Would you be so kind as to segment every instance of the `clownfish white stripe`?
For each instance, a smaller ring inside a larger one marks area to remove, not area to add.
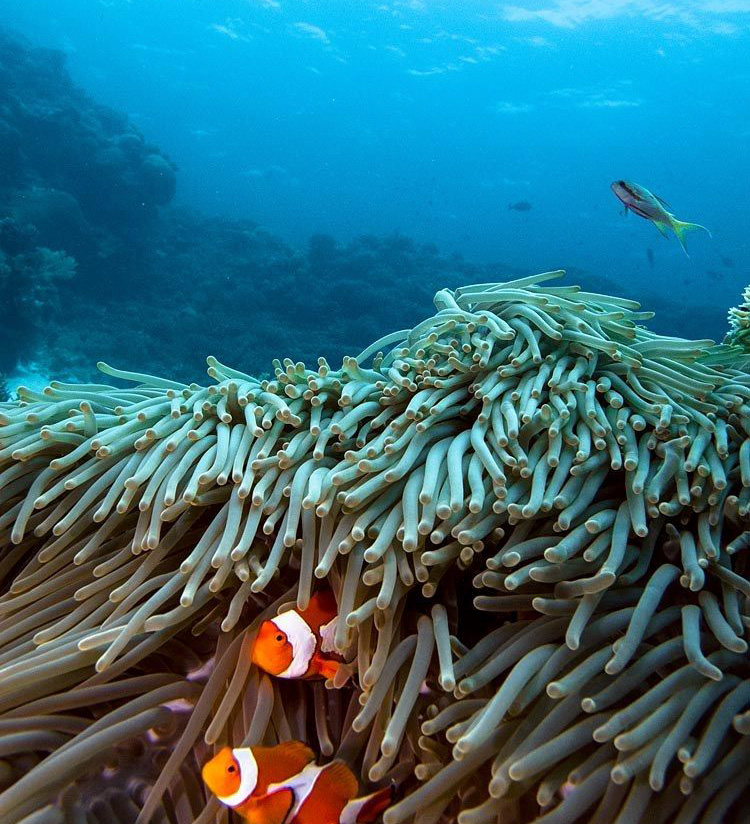
[[[292,661],[283,672],[279,673],[279,677],[286,678],[300,678],[306,674],[317,646],[317,639],[306,621],[294,610],[290,610],[279,615],[272,622],[285,634],[292,647]]]
[[[348,802],[341,812],[339,820],[340,824],[356,824],[360,812],[365,805],[370,799],[369,795],[368,797],[354,799]]]
[[[257,784],[258,774],[258,768],[256,760],[250,748],[238,748],[231,751],[239,766],[240,784],[237,791],[227,796],[217,796],[220,801],[226,805],[231,806],[235,806],[245,802],[255,789]]]
[[[276,790],[291,790],[294,797],[294,802],[282,824],[294,819],[303,803],[309,796],[313,790],[315,784],[325,767],[320,767],[313,762],[304,767],[300,773],[283,782],[269,785],[267,790],[269,794]]]

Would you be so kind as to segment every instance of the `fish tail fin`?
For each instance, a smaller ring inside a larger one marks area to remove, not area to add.
[[[688,232],[699,229],[705,231],[712,238],[711,232],[706,227],[696,223],[681,221],[675,218],[671,218],[671,225],[679,242],[685,253],[687,256],[687,252],[685,244],[685,237]]]

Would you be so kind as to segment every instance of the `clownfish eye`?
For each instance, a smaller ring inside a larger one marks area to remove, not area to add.
[[[233,773],[236,771],[236,767],[233,765],[229,765],[228,768],[227,767],[229,773]]]
[[[283,636],[280,634],[276,636],[276,641],[278,642],[282,642],[283,640]]]

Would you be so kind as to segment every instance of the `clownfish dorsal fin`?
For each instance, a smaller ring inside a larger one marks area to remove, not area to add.
[[[272,749],[275,756],[284,759],[288,759],[289,763],[293,763],[300,769],[315,759],[312,749],[300,741],[293,740],[293,741],[282,742]]]
[[[344,805],[358,794],[359,788],[357,779],[351,770],[344,762],[340,761],[335,761],[324,767],[315,784],[316,792],[321,792],[321,797],[339,800]]]
[[[298,613],[306,622],[317,635],[321,626],[328,623],[337,615],[338,607],[333,592],[329,589],[322,589],[317,591],[311,596],[308,607],[304,610]]]
[[[258,790],[264,793],[268,785],[282,782],[297,774],[308,764],[314,761],[314,754],[312,750],[300,741],[287,741],[273,747],[254,747],[253,751],[258,765]]]

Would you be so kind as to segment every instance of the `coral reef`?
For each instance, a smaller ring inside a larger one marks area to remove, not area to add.
[[[170,202],[175,190],[177,169],[157,147],[149,144],[125,116],[107,107],[96,104],[74,85],[64,67],[64,55],[57,51],[32,47],[0,29],[0,132],[5,150],[1,184],[5,199],[21,212],[30,211],[43,219],[50,211],[77,212],[80,220],[101,231],[108,227],[118,236],[122,225],[132,226],[137,215],[144,222],[156,216],[156,207]],[[30,204],[25,191],[33,188],[31,184],[42,187]]]
[[[64,67],[64,55],[56,51],[34,48],[0,29],[0,151],[3,159],[0,179],[0,299],[13,310],[5,323],[0,341],[1,367],[11,371],[17,361],[37,359],[44,350],[60,350],[65,338],[58,335],[70,306],[96,283],[111,289],[123,272],[132,268],[158,216],[158,208],[171,201],[176,187],[176,166],[156,147],[148,143],[126,117],[90,100],[71,80]],[[61,289],[60,279],[73,280]]]
[[[221,360],[237,360],[254,373],[262,372],[279,351],[310,363],[321,354],[334,361],[379,335],[382,328],[407,327],[419,321],[425,304],[438,288],[525,274],[503,265],[477,265],[399,234],[382,237],[365,236],[343,244],[326,235],[314,235],[306,248],[296,249],[249,220],[214,218],[171,205],[177,181],[175,165],[122,114],[94,102],[71,81],[62,53],[36,48],[0,30],[0,271],[7,274],[7,259],[40,248],[61,252],[77,261],[75,278],[34,287],[34,276],[13,286],[13,302],[30,305],[42,298],[42,309],[36,316],[6,318],[0,342],[1,368],[14,376],[14,363],[34,363],[40,372],[95,381],[92,365],[99,359],[118,361],[124,368],[136,369],[145,362],[156,372],[174,374],[189,382],[201,373],[197,353],[211,351]],[[655,294],[649,298],[669,334],[693,335],[693,306]],[[704,296],[700,311],[705,335],[723,334],[725,307],[706,305]],[[621,294],[623,285],[578,271],[575,279],[591,290]],[[295,324],[279,323],[279,307]],[[177,330],[164,347],[164,328]],[[391,299],[397,287],[400,300]]]
[[[154,371],[174,373],[188,379],[199,378],[198,353],[209,347],[219,359],[238,358],[254,374],[266,370],[280,350],[297,360],[313,361],[321,354],[333,360],[377,337],[383,328],[411,325],[419,320],[424,305],[442,284],[454,285],[486,276],[482,269],[397,236],[358,239],[346,245],[334,244],[328,256],[320,256],[313,237],[309,249],[298,251],[249,221],[207,218],[177,209],[162,215],[153,259],[142,260],[140,277],[149,282],[118,292],[118,317],[114,323],[109,301],[88,295],[70,304],[63,323],[55,324],[49,339],[66,341],[61,353],[45,349],[44,359],[55,370],[71,369],[70,354],[74,353],[76,369],[88,379],[95,380],[91,365],[99,359],[114,360],[132,370],[147,361]],[[397,284],[403,299],[395,307],[389,298]],[[164,347],[164,328],[180,328]],[[294,324],[279,323],[280,306]],[[362,289],[370,294],[366,310],[362,303]],[[173,300],[166,302],[159,296],[169,292]],[[325,315],[326,324],[315,322]]]
[[[249,220],[220,219],[169,206],[176,188],[176,166],[156,147],[150,144],[126,116],[96,103],[75,86],[65,68],[64,54],[35,47],[0,29],[0,149],[4,158],[0,175],[0,294],[6,306],[40,306],[36,315],[14,313],[4,327],[0,343],[1,367],[13,375],[15,363],[33,361],[50,374],[75,374],[84,381],[93,377],[91,364],[100,358],[128,358],[126,368],[148,361],[152,368],[190,376],[199,372],[195,353],[208,348],[220,357],[239,357],[254,371],[265,369],[280,347],[297,358],[337,357],[376,336],[386,323],[414,324],[425,302],[438,287],[489,275],[479,268],[398,235],[382,238],[365,237],[341,247],[330,237],[313,236],[307,250],[294,249]],[[9,261],[19,254],[41,257],[44,249],[65,254],[76,262],[75,277],[64,284],[51,282],[43,265],[36,274],[26,262],[23,279],[18,279]],[[163,329],[174,325],[174,305],[180,304],[180,332],[167,348],[163,346]],[[278,306],[283,302],[299,320],[297,328],[285,329],[278,325]],[[386,297],[398,282],[405,298],[395,318]],[[367,316],[361,312],[360,293],[367,284],[373,299]],[[325,311],[331,322],[325,326],[306,324],[305,319]],[[174,298],[169,304],[160,299],[166,289]],[[253,324],[236,308],[246,306]],[[111,312],[115,295],[118,312]]]
[[[197,782],[196,767],[218,747],[306,740],[324,760],[335,754],[351,763],[367,787],[393,780],[398,800],[384,815],[384,824],[444,822],[618,822],[741,822],[747,814],[745,766],[750,747],[746,546],[750,545],[750,375],[726,362],[732,350],[704,341],[661,337],[641,325],[651,316],[632,301],[549,284],[550,274],[437,292],[435,315],[378,340],[334,370],[323,357],[315,370],[293,360],[276,361],[274,378],[261,381],[209,358],[209,387],[99,367],[130,386],[52,383],[43,393],[20,389],[21,402],[0,409],[0,822],[89,820],[216,822],[226,815]],[[333,641],[355,672],[350,684],[285,682],[258,672],[248,654],[260,622],[293,605],[304,608],[319,579],[334,589],[341,617]]]
[[[750,287],[746,287],[742,296],[743,299],[741,304],[730,309],[728,313],[728,321],[730,329],[725,339],[725,344],[740,347],[744,355],[750,355]]]
[[[8,233],[8,220],[0,220],[0,300],[5,308],[11,321],[3,326],[0,332],[0,368],[12,369],[18,361],[22,345],[32,350],[44,341],[44,332],[61,314],[61,286],[74,277],[76,270],[76,261],[61,251],[55,251],[43,246],[37,246],[32,242],[13,244],[15,253],[10,254],[3,251],[3,237]]]

